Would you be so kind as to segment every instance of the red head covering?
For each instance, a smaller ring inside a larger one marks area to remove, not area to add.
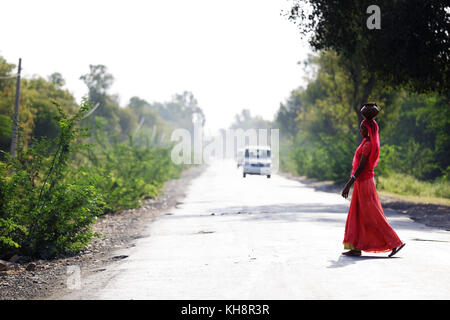
[[[363,172],[373,172],[373,168],[377,165],[379,159],[380,145],[379,133],[379,129],[378,125],[375,120],[368,120],[366,119],[361,122],[368,130],[370,141],[371,149]],[[355,153],[353,160],[353,167],[352,173],[353,175],[357,168],[361,157],[362,148],[368,139],[364,138]]]

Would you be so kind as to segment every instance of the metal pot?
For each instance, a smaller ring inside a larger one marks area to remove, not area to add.
[[[362,115],[363,115],[365,119],[370,120],[374,118],[378,115],[379,111],[378,107],[377,107],[376,103],[365,103],[362,107],[360,111]]]

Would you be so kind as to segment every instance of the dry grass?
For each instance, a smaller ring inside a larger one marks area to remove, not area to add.
[[[450,205],[450,182],[444,181],[427,182],[418,180],[411,176],[400,174],[394,174],[387,177],[379,177],[377,183],[377,188],[382,195],[390,196],[394,196],[405,201],[423,203],[430,203],[435,204]]]

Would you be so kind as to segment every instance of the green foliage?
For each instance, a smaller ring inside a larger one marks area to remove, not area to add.
[[[436,91],[448,96],[450,73],[449,63],[450,59],[449,40],[450,14],[448,0],[436,0],[432,1],[412,0],[404,1],[380,0],[376,2],[369,0],[349,0],[345,1],[327,0],[295,0],[288,16],[290,20],[298,24],[302,34],[310,36],[309,41],[312,47],[318,50],[333,50],[343,55],[347,61],[359,60],[369,73],[376,74],[377,78],[386,84],[397,87],[411,86],[416,92],[432,92]],[[367,8],[375,3],[380,9],[380,29],[369,30],[367,26],[367,20],[371,14],[367,14]]]
[[[70,166],[71,159],[75,152],[85,146],[74,142],[84,135],[83,131],[76,127],[82,117],[88,110],[90,106],[85,102],[74,116],[70,117],[65,114],[61,108],[57,106],[59,112],[58,119],[59,134],[56,138],[34,141],[32,148],[20,150],[16,158],[10,158],[8,154],[5,162],[0,164],[0,196],[2,200],[0,204],[0,247],[2,254],[19,252],[28,255],[46,257],[54,256],[59,253],[71,253],[79,251],[88,243],[94,234],[91,230],[91,225],[102,212],[103,202],[101,196],[93,186],[90,178],[78,179],[72,179],[81,168],[75,168]]]
[[[0,114],[0,150],[7,150],[10,148],[12,129],[12,121],[9,117]],[[0,158],[1,160],[1,155]]]
[[[435,160],[433,151],[429,148],[415,141],[415,140],[411,138],[400,145],[383,145],[380,149],[380,160],[376,170],[377,174],[388,176],[394,173],[403,173],[414,177],[418,179],[426,180],[433,172],[438,171],[440,172],[439,167]]]
[[[172,124],[176,128],[183,128],[189,131],[193,134],[194,121],[198,120],[200,123],[205,124],[205,117],[202,109],[198,106],[198,102],[192,93],[185,90],[182,94],[176,94],[171,101],[164,103],[155,103],[151,105],[151,109],[155,110],[160,116],[164,120]]]
[[[296,173],[302,175],[322,180],[332,180],[337,182],[341,182],[347,180],[351,171],[351,161],[354,151],[354,141],[353,136],[333,136],[322,134],[312,137],[306,134],[300,134],[295,141],[296,142],[292,154],[293,159],[296,164]]]
[[[384,145],[381,149],[380,162],[385,161],[383,155],[383,148],[389,148],[388,145],[393,147],[396,150],[389,150],[387,157],[391,157],[390,164],[393,170],[413,176],[418,179],[425,180],[430,180],[435,179],[443,175],[447,167],[450,166],[450,160],[448,156],[448,151],[450,147],[450,139],[448,133],[450,130],[450,116],[446,110],[448,109],[448,103],[443,97],[436,94],[420,95],[403,91],[399,93],[396,103],[399,106],[394,118],[389,119],[388,125],[380,125],[382,142]],[[395,155],[395,161],[392,160]]]
[[[58,134],[59,127],[53,118],[58,112],[56,105],[60,105],[65,113],[73,115],[79,107],[77,106],[74,98],[68,91],[63,89],[58,85],[39,77],[31,79],[22,79],[19,107],[19,121],[21,129],[21,138],[26,147],[31,142],[33,138],[55,138]],[[9,151],[9,145],[11,137],[11,131],[14,106],[15,90],[15,82],[8,82],[0,93],[0,150]],[[3,80],[0,79],[0,91]]]
[[[178,177],[184,168],[171,162],[168,140],[173,126],[193,129],[193,117],[204,119],[203,113],[192,93],[186,92],[177,96],[169,103],[152,105],[137,97],[132,98],[128,106],[120,108],[117,96],[107,94],[114,80],[104,65],[91,65],[89,73],[80,78],[85,81],[89,91],[89,104],[86,100],[78,107],[73,96],[63,88],[65,82],[61,74],[55,72],[46,79],[39,77],[22,80],[20,100],[19,126],[20,130],[18,156],[12,159],[8,154],[10,142],[15,91],[15,78],[0,79],[0,258],[10,256],[15,253],[33,256],[52,257],[58,254],[74,253],[86,246],[94,235],[92,225],[100,214],[110,211],[138,207],[144,197],[157,197],[165,181]],[[0,58],[0,76],[9,76],[15,66]],[[98,103],[98,107],[90,117],[85,117],[90,108]],[[86,145],[90,135],[95,144]]]
[[[114,77],[109,73],[106,66],[102,65],[89,65],[90,71],[86,74],[81,76],[80,79],[84,81],[88,89],[88,99],[94,106],[98,105],[94,115],[96,121],[104,122],[106,125],[102,126],[103,130],[107,131],[110,136],[117,135],[124,139],[135,127],[137,120],[135,114],[129,109],[120,108],[117,96],[109,95],[108,92],[114,81]],[[89,121],[92,119],[86,119],[85,123],[90,126]]]
[[[16,158],[12,159],[5,153],[6,162],[0,162],[0,242],[0,255],[11,255],[16,253],[47,258],[60,254],[77,252],[86,246],[94,235],[91,227],[99,215],[106,212],[138,207],[144,197],[157,197],[165,181],[179,176],[184,167],[175,165],[170,158],[170,148],[148,144],[144,147],[135,142],[130,135],[128,141],[119,142],[116,138],[111,142],[102,135],[97,134],[98,144],[95,149],[82,143],[88,136],[88,131],[77,126],[92,105],[84,101],[79,111],[74,116],[69,116],[57,105],[58,116],[53,118],[57,121],[58,135],[54,138],[43,137],[33,140],[32,147],[27,148],[23,145]]]
[[[101,148],[91,155],[92,166],[85,169],[87,175],[96,177],[95,184],[96,189],[103,194],[106,205],[105,211],[113,211],[138,207],[141,200],[147,197],[155,197],[159,194],[164,182],[170,179],[178,177],[181,172],[182,167],[174,164],[170,158],[170,150],[167,148],[151,148],[150,146],[142,147],[137,144],[130,135],[128,142],[120,142],[114,141],[110,144],[104,140]]]

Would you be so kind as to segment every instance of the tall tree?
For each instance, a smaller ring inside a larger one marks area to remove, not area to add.
[[[128,111],[120,110],[117,96],[115,96],[107,93],[114,81],[114,77],[108,71],[107,67],[103,65],[89,65],[90,72],[81,76],[80,79],[83,80],[88,88],[88,99],[93,105],[100,104],[92,116],[95,117],[95,123],[96,125],[100,124],[110,135],[121,136],[121,138],[125,139],[127,134],[132,132],[135,122],[130,114],[127,114]]]
[[[271,121],[264,120],[260,115],[252,116],[249,109],[242,109],[240,113],[235,115],[235,121],[231,124],[230,129],[241,129],[245,130],[250,129],[269,129],[273,126]]]
[[[7,62],[1,55],[0,58],[0,150],[10,150],[12,127],[13,108],[15,95],[15,78],[11,77],[11,73],[16,66]]]
[[[315,50],[331,49],[336,51],[348,61],[360,60],[360,65],[367,67],[367,72],[376,74],[378,79],[392,86],[408,86],[417,92],[439,91],[449,97],[450,79],[450,5],[448,0],[435,0],[431,1],[415,0],[381,0],[376,2],[380,12],[380,29],[369,29],[367,21],[371,16],[371,12],[367,10],[374,2],[370,0],[349,0],[345,1],[327,0],[294,0],[294,4],[288,14],[289,19],[293,21],[298,25],[303,36],[309,36],[309,42]]]
[[[90,102],[94,104],[100,103],[103,107],[106,103],[106,98],[107,90],[113,85],[114,78],[111,74],[107,72],[107,67],[103,65],[89,65],[90,72],[80,77],[80,80],[83,80],[88,88],[88,97]]]
[[[58,72],[53,72],[48,78],[49,81],[53,83],[57,86],[59,87],[63,87],[65,85],[65,81],[62,75]]]

